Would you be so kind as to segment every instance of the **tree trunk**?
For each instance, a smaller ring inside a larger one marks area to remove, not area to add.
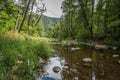
[[[107,32],[106,34],[107,31],[107,25],[108,19],[107,21],[108,15],[108,9],[110,0],[105,0],[105,4],[106,4],[105,8],[104,19],[104,32],[106,37],[107,35],[106,36]]]
[[[93,36],[93,19],[94,7],[94,0],[92,0],[92,6],[91,19],[91,25],[89,27],[91,28],[89,28],[92,41],[93,39],[94,41]]]
[[[37,21],[36,21],[34,26],[36,27],[41,18],[45,8],[45,4],[43,4],[43,11],[41,11],[41,13]]]
[[[28,26],[32,25],[30,23],[32,17],[33,7],[33,6],[35,2],[35,0],[33,0],[31,8],[31,10],[28,20]]]
[[[84,8],[84,4],[82,0],[78,0],[80,1],[80,4],[82,11],[84,19],[84,28],[87,29],[89,25],[89,22],[88,22],[86,14]]]
[[[19,21],[18,16],[17,16],[14,28],[14,31],[16,31],[18,26]]]
[[[20,26],[18,32],[20,33],[21,30],[23,26],[27,13],[29,7],[30,1],[31,0],[28,0],[27,5],[24,12],[22,20],[20,24]]]
[[[35,23],[34,27],[36,27],[42,16],[43,12],[42,11],[38,19]]]

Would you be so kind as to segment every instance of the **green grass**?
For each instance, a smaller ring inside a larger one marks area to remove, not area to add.
[[[37,64],[39,60],[40,57],[44,59],[47,59],[48,58],[50,54],[49,55],[50,51],[50,48],[47,42],[42,40],[35,40],[27,39],[29,40],[21,39],[17,38],[5,37],[0,36],[0,80],[30,80],[32,79],[33,69]],[[18,63],[18,61],[22,61],[22,63]]]

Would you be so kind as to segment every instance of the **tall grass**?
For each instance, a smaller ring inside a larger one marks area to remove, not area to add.
[[[0,80],[30,80],[32,79],[33,69],[36,65],[38,62],[40,57],[44,58],[45,59],[49,57],[50,48],[46,41],[34,40],[29,40],[31,39],[26,40],[17,38],[5,37],[0,36]]]

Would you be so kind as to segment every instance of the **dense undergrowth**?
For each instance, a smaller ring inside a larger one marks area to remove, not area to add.
[[[39,61],[40,58],[47,59],[49,56],[50,48],[47,42],[48,41],[43,40],[39,40],[23,39],[10,37],[6,36],[7,37],[0,36],[0,80],[31,80],[33,78],[33,74],[34,70],[33,69],[38,65]]]

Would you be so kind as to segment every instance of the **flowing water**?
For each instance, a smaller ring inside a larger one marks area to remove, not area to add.
[[[58,56],[52,57],[49,59],[51,63],[49,63],[46,65],[45,66],[45,71],[46,69],[49,73],[48,77],[52,77],[56,80],[120,80],[120,59],[119,54],[120,56],[120,50],[106,49],[100,49],[98,50],[90,46],[80,45],[68,45],[54,44],[52,45],[51,45],[55,51],[54,51],[56,55],[59,55],[59,58]],[[60,66],[61,70],[60,72],[56,73],[53,72],[52,69],[54,65]],[[87,58],[88,60],[89,58],[88,62],[82,61]],[[63,65],[61,64],[61,60],[63,60]]]

